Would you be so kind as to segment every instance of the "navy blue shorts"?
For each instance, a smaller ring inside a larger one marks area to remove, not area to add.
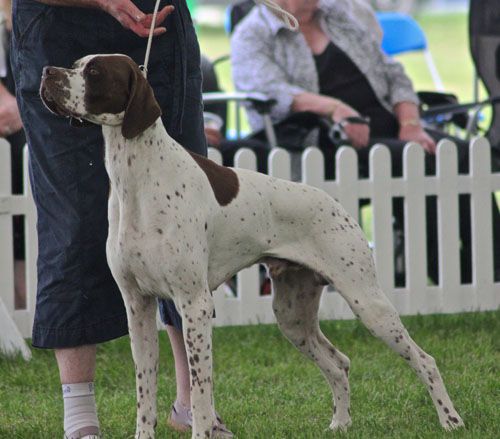
[[[13,6],[12,64],[16,81],[18,101],[29,144],[30,175],[38,216],[38,281],[36,310],[33,331],[33,346],[45,348],[62,348],[102,342],[127,334],[127,319],[121,295],[112,277],[106,261],[105,246],[108,231],[107,214],[108,180],[103,161],[103,141],[100,127],[75,128],[65,119],[51,114],[43,105],[39,97],[39,90],[42,68],[47,65],[70,67],[77,58],[96,53],[123,53],[129,55],[139,64],[143,63],[147,41],[122,28],[115,19],[100,10],[48,6],[33,0],[16,0]],[[166,19],[167,33],[153,40],[148,77],[163,112],[162,119],[170,134],[185,147],[206,156],[206,145],[203,129],[199,48],[193,26],[184,0],[174,0],[177,17],[173,14]],[[179,325],[180,320],[172,305],[169,312],[161,312],[167,322]],[[154,0],[134,2],[145,12],[152,12]],[[182,124],[175,123],[183,112]]]

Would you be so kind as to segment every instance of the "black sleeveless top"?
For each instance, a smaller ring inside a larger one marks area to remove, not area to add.
[[[370,118],[371,137],[397,137],[399,129],[399,124],[395,116],[382,106],[365,76],[346,54],[331,41],[322,53],[314,56],[316,67],[318,73],[320,93],[340,100],[349,105],[362,115]]]

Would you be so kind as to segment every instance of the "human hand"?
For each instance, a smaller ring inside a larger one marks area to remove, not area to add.
[[[144,37],[148,37],[153,17],[153,13],[145,14],[139,9],[129,0],[99,0],[99,8],[111,15],[122,24],[122,26],[132,31],[139,36]],[[153,33],[154,37],[160,35],[166,32],[166,28],[160,26],[167,16],[171,14],[175,8],[171,5],[167,5],[158,12]]]
[[[210,146],[219,147],[222,140],[222,136],[219,130],[215,129],[216,128],[205,127],[204,130],[207,141],[207,142]]]
[[[436,150],[436,144],[434,140],[429,135],[420,125],[407,125],[401,127],[399,133],[399,139],[408,142],[415,142],[420,144],[424,149],[426,151],[431,154],[435,154]]]
[[[6,137],[22,129],[22,123],[19,111],[15,97],[6,91],[0,95],[0,137]]]
[[[362,148],[368,145],[370,133],[370,129],[367,124],[347,123],[344,127],[344,131],[354,148]],[[360,114],[351,107],[341,102],[338,102],[332,114],[333,121],[338,123],[347,118],[352,117],[361,117]]]

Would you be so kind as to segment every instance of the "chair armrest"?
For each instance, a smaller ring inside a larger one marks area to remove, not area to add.
[[[477,110],[489,105],[494,105],[500,103],[500,96],[496,96],[483,101],[461,104],[440,105],[424,110],[421,114],[422,117],[435,117],[441,115],[450,115],[462,113],[466,112],[470,110]]]
[[[276,105],[276,100],[272,99],[261,93],[257,92],[207,92],[202,95],[204,103],[207,104],[225,102],[247,102],[251,104],[259,114],[266,114],[270,113],[272,106]]]
[[[430,106],[450,104],[458,104],[459,102],[458,98],[455,94],[435,91],[418,91],[417,95],[421,103],[425,105]]]
[[[454,106],[459,104],[458,96],[454,95],[456,94],[432,91],[419,91],[417,94],[422,105],[423,111],[432,109],[437,106],[448,105]],[[444,115],[445,117],[446,122],[451,122],[461,128],[466,129],[469,122],[469,115],[467,111],[461,113],[440,115],[432,117],[433,120],[437,118],[442,119]],[[430,120],[430,117],[426,118]]]

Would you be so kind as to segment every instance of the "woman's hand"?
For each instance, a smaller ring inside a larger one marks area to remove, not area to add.
[[[415,142],[420,144],[424,149],[426,151],[431,154],[435,154],[436,150],[436,143],[422,127],[421,125],[412,125],[404,125],[400,127],[399,135],[399,139],[406,142]]]
[[[369,125],[363,124],[347,123],[344,128],[345,133],[352,144],[352,146],[359,149],[367,146],[369,142],[370,130]],[[349,106],[341,102],[338,102],[332,114],[333,121],[338,123],[349,117],[360,117],[359,113]]]
[[[146,37],[149,35],[150,28],[153,18],[153,13],[145,14],[139,9],[129,0],[101,0],[99,3],[99,7],[106,12],[111,15],[122,24],[122,26],[132,31],[139,36]],[[156,36],[160,35],[166,32],[166,28],[160,26],[167,16],[173,12],[175,6],[169,5],[158,11],[154,28],[153,35]]]

